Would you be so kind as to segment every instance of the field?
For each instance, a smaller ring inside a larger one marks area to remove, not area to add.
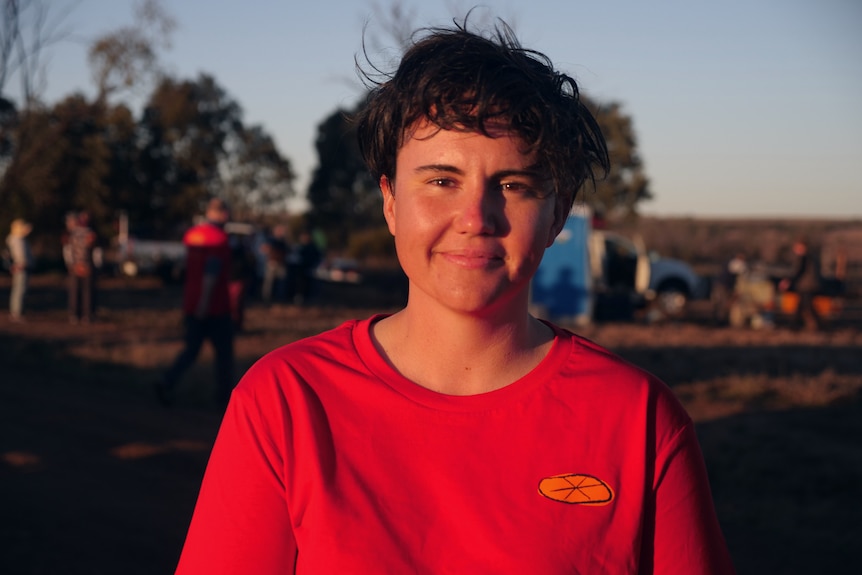
[[[99,298],[99,320],[91,326],[71,326],[66,320],[62,277],[36,277],[30,299],[33,309],[26,324],[14,324],[0,316],[0,517],[0,572],[7,575],[146,574],[173,572],[220,415],[209,403],[210,368],[208,350],[187,377],[176,406],[165,410],[155,403],[150,384],[180,348],[179,291],[146,281],[103,281]],[[858,573],[859,543],[862,539],[862,322],[852,315],[835,321],[822,333],[797,332],[781,325],[770,331],[738,330],[714,326],[698,317],[652,325],[635,322],[594,325],[575,329],[663,378],[682,400],[697,423],[721,523],[740,574]],[[240,369],[277,346],[337,325],[343,320],[395,308],[403,285],[373,289],[350,287],[324,293],[319,305],[309,307],[248,305],[245,329],[236,340]],[[8,298],[8,277],[0,281],[0,298]]]

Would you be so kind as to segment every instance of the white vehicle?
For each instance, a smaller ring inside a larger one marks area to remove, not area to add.
[[[668,315],[677,315],[682,312],[687,302],[692,299],[702,299],[708,296],[708,281],[701,277],[686,263],[680,260],[664,257],[654,251],[647,251],[641,239],[631,240],[619,234],[607,231],[593,230],[591,234],[591,262],[593,278],[597,286],[604,288],[617,288],[630,289],[644,297],[648,301],[655,301],[659,310]],[[633,269],[633,275],[629,275],[629,269]]]
[[[330,260],[324,260],[320,264],[314,271],[314,276],[318,279],[330,282],[335,282],[352,283],[356,284],[361,283],[362,279],[359,262],[357,260],[348,258],[334,258]]]
[[[532,285],[532,302],[537,313],[544,316],[585,322],[603,314],[609,306],[616,306],[622,318],[628,309],[652,304],[655,310],[664,316],[676,316],[681,314],[689,300],[708,297],[708,282],[684,262],[647,251],[640,238],[633,240],[614,232],[592,229],[590,213],[582,209],[570,215],[562,231],[546,252]]]
[[[128,216],[123,212],[120,216],[115,259],[118,271],[124,276],[133,277],[140,275],[161,275],[166,279],[177,280],[181,278],[185,263],[186,251],[182,241],[157,240],[138,238],[130,234]]]

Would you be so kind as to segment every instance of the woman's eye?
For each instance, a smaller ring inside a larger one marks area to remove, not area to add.
[[[528,183],[515,181],[517,182],[502,182],[500,185],[501,190],[505,193],[513,194],[528,197],[543,198],[549,195],[544,190],[542,186],[538,186]]]
[[[521,182],[502,182],[501,185],[502,191],[507,192],[521,194],[533,194],[535,191],[532,186],[526,184]]]

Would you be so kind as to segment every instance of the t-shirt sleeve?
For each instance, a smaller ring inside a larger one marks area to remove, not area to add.
[[[646,555],[643,564],[652,566],[652,570],[646,569],[645,573],[692,575],[702,574],[723,575],[735,573],[715,511],[705,465],[692,422],[688,422],[663,445],[659,446],[656,460],[654,484],[654,533],[647,531],[645,544]]]
[[[282,397],[255,397],[256,386],[240,386],[235,391],[228,406],[208,463],[191,523],[176,573],[180,575],[217,574],[281,574],[293,572],[297,549],[285,497],[284,464],[285,437],[279,430],[280,414],[288,413]]]

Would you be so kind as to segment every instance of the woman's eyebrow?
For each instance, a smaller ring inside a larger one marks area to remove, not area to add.
[[[430,164],[419,166],[413,170],[415,173],[432,172],[445,172],[452,173],[460,175],[464,174],[463,170],[455,166],[444,164]]]
[[[532,178],[545,178],[544,174],[541,170],[534,168],[527,168],[521,169],[502,170],[493,174],[497,177],[518,176],[524,176]]]
[[[542,179],[546,177],[544,172],[539,165],[532,165],[524,168],[516,169],[505,169],[494,173],[494,177],[498,178],[510,176],[524,176]],[[458,175],[462,175],[466,172],[456,166],[445,164],[429,164],[416,167],[414,173],[432,172],[444,172],[453,173]]]

